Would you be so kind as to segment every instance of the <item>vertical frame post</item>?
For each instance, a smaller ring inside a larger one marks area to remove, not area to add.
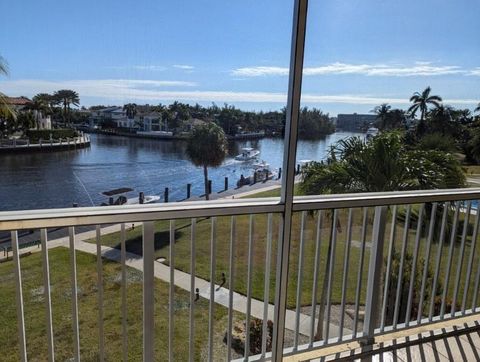
[[[272,361],[278,361],[282,360],[286,304],[288,267],[291,232],[292,210],[294,188],[295,170],[298,124],[300,104],[305,40],[308,0],[295,0],[294,5],[291,51],[285,131],[284,156],[283,165],[284,175],[282,179],[281,202],[285,206],[282,214],[281,231],[279,238],[277,260],[274,323],[274,331],[272,347]]]
[[[154,360],[154,289],[154,223],[150,221],[143,223],[143,269],[144,273],[143,278],[143,361],[148,362]]]
[[[365,318],[363,331],[366,338],[366,344],[372,344],[374,340],[374,332],[376,324],[378,320],[381,305],[379,297],[380,295],[379,290],[381,290],[381,278],[383,262],[383,256],[385,233],[385,227],[387,210],[387,206],[377,206],[375,209],[375,213],[373,229],[373,242],[370,255],[367,288],[365,311]]]

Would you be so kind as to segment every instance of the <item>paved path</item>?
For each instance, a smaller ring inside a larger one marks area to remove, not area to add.
[[[96,230],[90,230],[76,234],[75,245],[76,250],[96,255],[96,245],[85,241],[94,238],[96,234]],[[174,284],[178,287],[190,292],[190,274],[177,269],[175,269]],[[227,308],[229,303],[229,289],[220,286],[216,284],[215,287],[214,298],[215,302]],[[160,262],[155,262],[154,274],[157,279],[170,283],[170,267]],[[247,297],[234,291],[233,296],[233,309],[241,313],[245,313],[247,304]],[[200,292],[200,296],[208,300],[210,297],[210,282],[201,278],[195,277],[195,288],[199,288]],[[264,306],[264,301],[251,298],[251,315],[256,318],[263,320]],[[127,266],[128,266],[143,272],[143,261],[141,256],[127,252]],[[104,258],[118,262],[121,260],[120,250],[106,246],[102,246],[102,255]],[[300,314],[300,322],[299,333],[309,337],[311,319],[310,315]],[[69,246],[69,237],[65,236],[48,242],[48,249],[62,246],[68,248]],[[294,310],[287,310],[286,315],[285,328],[291,330],[295,330],[295,320],[296,316]],[[115,225],[102,228],[102,235],[118,232],[120,229],[120,225]],[[339,327],[331,323],[330,328],[330,333],[331,337],[338,337]],[[274,304],[268,304],[268,319],[273,320],[274,308]],[[40,250],[37,246],[22,249],[20,253],[35,252]],[[353,333],[344,327],[344,334],[347,335]],[[314,323],[317,324],[317,318]]]

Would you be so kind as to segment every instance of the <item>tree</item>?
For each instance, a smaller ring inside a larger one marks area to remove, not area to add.
[[[70,121],[70,105],[79,106],[80,99],[78,93],[72,90],[63,89],[65,90],[60,90],[55,92],[53,96],[57,103],[62,105],[63,111],[63,117],[64,123],[67,123],[67,115]]]
[[[429,109],[429,106],[438,107],[441,105],[442,99],[440,96],[434,95],[430,95],[431,91],[430,85],[421,93],[416,91],[409,100],[413,103],[407,111],[414,116],[419,109],[421,113],[420,121],[418,126],[420,133],[423,133],[425,129],[425,119]]]
[[[203,166],[205,193],[206,200],[209,200],[208,177],[208,167],[217,167],[221,165],[227,154],[228,146],[226,136],[222,128],[212,122],[211,122],[195,127],[188,141],[186,151],[187,155],[195,166]]]
[[[32,102],[26,106],[27,110],[33,111],[33,115],[35,122],[35,126],[38,130],[39,128],[40,117],[41,118],[51,113],[51,106],[50,108],[51,96],[45,93],[41,93],[36,95],[32,98]]]
[[[137,105],[134,103],[129,103],[124,105],[123,110],[126,111],[127,118],[132,119],[134,118],[137,112]]]
[[[10,121],[14,121],[16,117],[16,113],[14,109],[10,107],[7,101],[7,97],[2,93],[0,91],[0,119],[1,119],[5,120],[1,123],[6,126],[6,123]],[[2,57],[0,55],[0,75],[8,76],[8,66],[6,60]]]
[[[458,161],[449,153],[432,150],[423,150],[409,149],[405,144],[403,136],[397,132],[387,132],[367,141],[355,137],[338,142],[334,148],[334,157],[330,156],[326,163],[311,163],[303,169],[300,187],[305,194],[323,194],[357,192],[374,192],[445,188],[455,188],[464,186],[465,178]]]
[[[375,107],[371,112],[375,113],[377,121],[379,121],[379,129],[383,129],[387,128],[387,123],[389,115],[391,108],[391,106],[385,103],[379,106]]]

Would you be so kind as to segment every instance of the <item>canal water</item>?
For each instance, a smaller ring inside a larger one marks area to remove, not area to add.
[[[186,197],[186,183],[192,183],[192,195],[199,195],[203,193],[203,170],[192,165],[185,155],[186,142],[130,138],[91,134],[91,148],[49,153],[0,155],[0,210],[12,210],[69,207],[75,202],[80,206],[93,206],[107,201],[101,192],[122,187],[129,187],[136,191],[128,196],[133,198],[142,190],[145,194],[163,196],[164,188],[169,187],[170,200],[175,201]],[[224,186],[224,176],[229,178],[230,187],[234,187],[241,174],[247,176],[252,174],[252,162],[240,162],[234,160],[234,156],[240,153],[241,147],[252,147],[261,151],[260,160],[264,160],[276,169],[282,166],[283,156],[283,140],[278,138],[266,138],[252,141],[237,141],[230,143],[228,156],[222,166],[209,169],[209,177],[213,182],[212,187],[214,192],[222,190]],[[302,140],[298,142],[297,160],[321,160],[325,158],[329,146],[341,139],[360,134],[345,132],[338,132],[319,140]]]

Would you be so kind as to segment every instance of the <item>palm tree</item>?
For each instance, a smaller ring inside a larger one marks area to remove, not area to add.
[[[204,173],[204,183],[206,200],[209,200],[208,175],[208,171],[207,167],[217,167],[221,165],[227,154],[228,148],[227,139],[223,129],[213,122],[210,122],[194,128],[188,142],[186,150],[187,155],[195,166],[202,166]]]
[[[11,119],[15,119],[16,117],[16,113],[14,109],[9,106],[6,95],[0,92],[0,118],[2,118],[6,120]],[[6,60],[2,57],[0,55],[0,75],[8,76],[8,66]]]
[[[380,121],[379,128],[383,129],[387,128],[387,124],[388,118],[391,108],[391,106],[385,103],[378,106],[376,106],[371,112],[376,114],[376,119]]]
[[[75,106],[79,106],[80,99],[78,93],[72,90],[63,89],[65,90],[60,90],[54,93],[53,97],[55,98],[58,103],[62,105],[63,111],[63,117],[64,123],[67,123],[67,115],[70,116],[70,105],[72,104]]]
[[[134,103],[129,103],[124,105],[123,110],[126,111],[127,118],[132,119],[134,118],[137,112],[137,105]]]
[[[391,132],[382,134],[368,142],[358,138],[352,138],[340,141],[335,148],[335,160],[325,163],[313,163],[303,169],[300,187],[305,194],[321,194],[359,192],[374,192],[425,189],[462,187],[466,181],[458,161],[451,154],[429,150],[410,150],[405,145],[403,137],[400,133]]]
[[[423,132],[425,125],[425,119],[427,112],[428,114],[429,105],[433,105],[435,107],[440,107],[442,100],[441,96],[434,95],[430,95],[431,89],[429,85],[422,93],[416,91],[409,100],[413,103],[407,111],[414,117],[416,113],[420,109],[421,115],[419,126],[420,130]]]
[[[35,121],[35,125],[38,130],[39,126],[40,119],[51,113],[50,100],[51,96],[45,93],[41,93],[36,95],[32,98],[32,102],[25,108],[32,111],[33,111],[33,117]]]

